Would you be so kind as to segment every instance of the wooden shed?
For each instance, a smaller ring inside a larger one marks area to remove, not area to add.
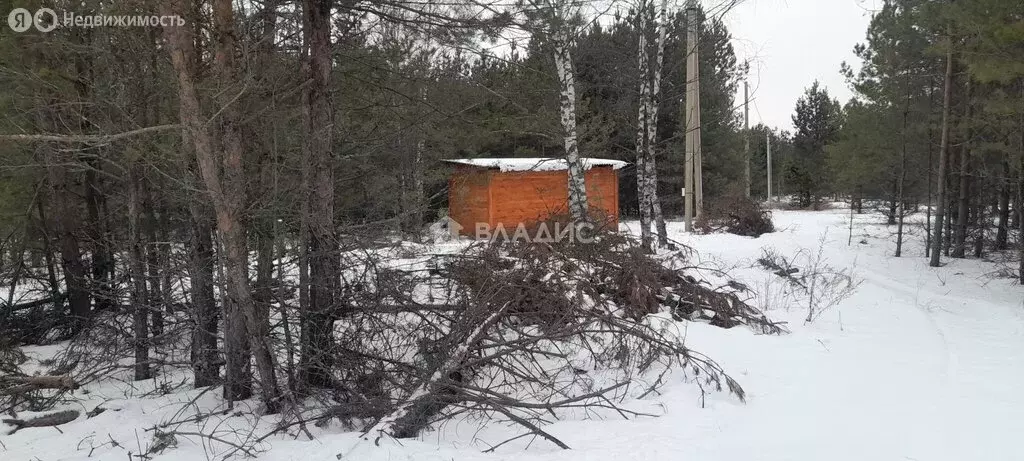
[[[449,217],[461,226],[460,234],[472,236],[484,222],[491,229],[503,228],[512,233],[520,224],[528,227],[553,217],[566,216],[568,212],[568,182],[567,163],[564,159],[550,158],[483,158],[479,159],[451,159],[445,161],[456,166],[449,180]],[[615,160],[583,158],[586,189],[591,214],[605,224],[617,228],[619,216],[617,171],[628,163]]]

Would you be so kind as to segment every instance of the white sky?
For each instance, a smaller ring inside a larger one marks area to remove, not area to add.
[[[845,103],[852,94],[839,72],[843,60],[857,68],[859,61],[853,53],[854,44],[864,42],[871,11],[881,4],[881,0],[745,0],[723,18],[733,36],[736,53],[740,63],[749,58],[751,65],[750,86],[751,95],[750,126],[762,123],[792,131],[792,116],[796,101],[815,79],[819,80],[840,103]],[[715,0],[704,0],[705,5],[714,4]],[[737,102],[742,103],[742,85]]]

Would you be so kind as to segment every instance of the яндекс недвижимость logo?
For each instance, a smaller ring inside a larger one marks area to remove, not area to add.
[[[8,23],[11,29],[19,33],[27,31],[34,26],[40,32],[49,32],[59,27],[77,27],[82,28],[105,27],[160,27],[181,26],[185,25],[184,18],[176,15],[124,15],[90,14],[83,15],[67,11],[63,12],[63,19],[59,18],[57,12],[49,8],[40,8],[34,13],[24,8],[15,8],[8,14]]]
[[[24,8],[14,8],[8,16],[8,23],[12,30],[16,32],[24,32],[34,25],[36,29],[42,32],[49,32],[56,28],[58,24],[57,15],[55,11],[49,8],[41,8],[33,14],[28,10]]]

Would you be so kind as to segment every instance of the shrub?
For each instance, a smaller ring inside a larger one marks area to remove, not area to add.
[[[704,233],[718,232],[723,231],[733,234],[754,237],[775,231],[770,211],[764,210],[758,202],[741,193],[733,192],[720,197],[709,203],[704,212],[695,224],[695,228]]]

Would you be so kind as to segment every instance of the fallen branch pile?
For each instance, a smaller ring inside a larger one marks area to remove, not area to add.
[[[569,446],[543,430],[543,425],[555,419],[596,411],[627,418],[641,415],[621,405],[626,398],[646,395],[655,390],[673,370],[685,373],[704,391],[726,391],[743,400],[744,389],[711,359],[685,346],[672,320],[696,319],[727,328],[745,324],[760,333],[781,333],[782,329],[745,303],[733,292],[716,290],[651,258],[636,241],[611,233],[587,244],[478,243],[458,254],[432,258],[424,264],[429,270],[396,271],[382,268],[367,271],[387,283],[369,281],[349,302],[357,311],[343,322],[336,383],[355,383],[336,391],[343,401],[331,406],[328,414],[355,426],[364,425],[365,440],[411,437],[454,416],[472,414],[521,426],[525,436],[541,437],[564,449]]]

